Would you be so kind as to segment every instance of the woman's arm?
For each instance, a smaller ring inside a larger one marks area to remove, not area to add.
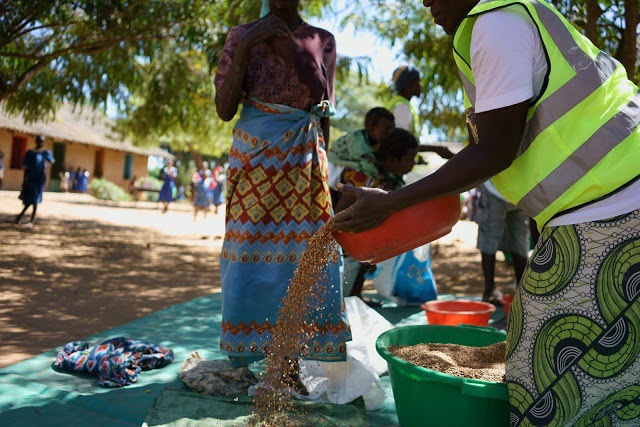
[[[284,21],[274,15],[269,15],[259,20],[241,36],[234,48],[235,38],[234,29],[230,32],[220,62],[227,61],[229,65],[224,76],[216,75],[217,80],[223,79],[221,84],[217,88],[215,100],[217,114],[224,121],[230,121],[235,115],[242,96],[243,84],[249,60],[251,49],[258,44],[267,39],[274,36],[288,37],[292,34]]]
[[[339,189],[343,194],[350,194],[357,197],[357,202],[334,218],[334,224],[337,229],[353,232],[363,231],[377,226],[394,212],[427,200],[463,192],[485,181],[510,166],[516,156],[524,128],[529,102],[525,101],[508,107],[477,114],[477,124],[480,140],[478,144],[467,146],[434,173],[416,182],[397,191],[387,192],[377,189],[372,189],[345,187]]]

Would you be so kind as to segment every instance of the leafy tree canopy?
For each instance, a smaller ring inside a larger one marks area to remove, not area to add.
[[[189,149],[216,156],[228,148],[231,124],[219,121],[215,113],[212,77],[230,27],[258,18],[260,1],[226,0],[14,0],[0,2],[0,100],[8,111],[23,114],[29,120],[41,119],[54,112],[58,102],[65,101],[105,109],[110,101],[117,107],[122,129],[138,143],[170,143],[173,149]],[[451,39],[436,26],[419,0],[353,0],[344,2],[346,9],[339,13],[343,24],[352,23],[358,29],[368,29],[390,43],[402,46],[403,59],[422,69],[425,93],[421,100],[421,114],[430,130],[447,139],[465,139],[459,78],[451,54]],[[640,74],[638,59],[638,0],[555,0],[554,5],[600,47],[611,53],[625,65],[636,82]],[[334,122],[339,131],[345,131],[359,127],[367,108],[379,103],[388,87],[366,81],[367,51],[363,45],[363,58],[338,58],[338,116]],[[301,0],[304,16],[338,16],[327,0]],[[344,70],[360,68],[351,75]]]
[[[393,45],[401,45],[404,58],[422,71],[424,92],[421,102],[421,115],[431,131],[439,135],[441,139],[458,140],[467,138],[462,110],[462,98],[457,69],[451,53],[451,37],[446,35],[434,22],[428,11],[420,1],[388,0],[355,0],[347,3],[347,7],[342,16],[342,25],[352,24],[358,29],[368,29]],[[599,47],[608,52],[625,65],[630,78],[637,83],[640,78],[640,64],[638,60],[639,26],[638,0],[557,0],[551,1],[570,21]]]

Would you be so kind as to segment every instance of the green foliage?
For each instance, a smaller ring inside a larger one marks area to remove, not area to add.
[[[408,61],[420,70],[423,76],[423,95],[420,101],[420,116],[431,132],[439,135],[441,139],[455,140],[466,139],[464,116],[461,110],[462,98],[457,70],[451,54],[451,40],[441,29],[435,25],[427,9],[419,2],[382,1],[370,0],[359,0],[351,3],[342,20],[343,26],[350,22],[358,29],[366,29],[378,34],[383,39],[394,45],[398,44],[402,45],[402,58],[398,61],[398,65]],[[377,96],[383,98],[390,95],[391,89],[385,85],[380,85]],[[377,12],[365,15],[361,14],[363,9]]]
[[[170,145],[173,151],[183,151],[187,150],[209,156],[222,157],[230,148],[232,131],[235,120],[224,122],[218,119],[215,109],[215,92],[213,78],[228,31],[233,26],[250,22],[258,18],[261,2],[221,1],[211,5],[212,14],[219,19],[208,19],[202,33],[195,32],[187,46],[175,42],[173,47],[165,50],[150,63],[140,64],[141,80],[132,90],[133,95],[123,110],[124,119],[121,124],[138,144],[161,143]],[[304,16],[320,15],[328,0],[308,0],[301,3]]]
[[[458,74],[451,52],[451,37],[446,35],[434,22],[428,11],[420,1],[382,0],[354,0],[347,3],[347,8],[343,11],[342,25],[352,24],[358,29],[368,29],[393,45],[402,45],[403,60],[419,68],[423,74],[424,95],[421,100],[420,113],[430,130],[442,139],[461,141],[468,139],[462,108],[462,96]],[[591,38],[599,47],[612,54],[624,64],[638,82],[640,75],[640,62],[637,55],[638,35],[638,0],[557,0],[552,2],[574,25],[588,35],[588,10],[597,17],[597,36]],[[631,36],[622,36],[625,28],[630,29]],[[363,9],[372,13],[363,14]]]
[[[112,182],[102,178],[97,178],[91,180],[88,186],[89,195],[90,194],[100,200],[107,200],[119,202],[132,200],[129,194],[119,186]]]
[[[173,151],[188,151],[218,157],[228,150],[233,123],[222,123],[215,114],[213,76],[230,27],[258,19],[260,1],[226,0],[0,0],[0,98],[9,112],[23,113],[28,120],[42,119],[54,113],[58,102],[63,101],[105,109],[109,100],[116,105],[122,131],[139,144],[169,144]],[[329,0],[301,0],[302,17],[340,15],[344,24],[353,23],[357,29],[370,29],[382,39],[402,46],[403,57],[398,62],[411,62],[423,72],[425,93],[421,101],[421,115],[429,128],[443,139],[462,140],[466,135],[457,71],[451,55],[451,39],[436,25],[420,1],[382,0],[356,0],[343,2],[346,9],[338,11],[331,8]],[[640,65],[637,59],[638,0],[555,0],[554,4],[579,28],[589,35],[593,31],[596,43],[626,64],[635,62],[635,77],[640,76]],[[368,59],[363,45],[363,56],[338,58],[338,115],[333,123],[340,132],[357,128],[368,106],[388,94],[388,86],[372,84],[367,79]],[[594,19],[598,22],[594,32],[592,25]]]
[[[159,194],[160,193],[156,192],[162,188],[163,182],[160,178],[162,174],[162,168],[156,168],[156,169],[149,171],[149,175],[145,177],[138,178],[136,182],[136,186],[138,193],[144,193],[144,200],[153,202],[157,202],[159,198]],[[153,192],[145,192],[145,190],[156,190]]]
[[[637,84],[640,80],[640,58],[637,57],[640,44],[640,8],[638,0],[551,0],[550,2],[577,28],[599,47],[620,61],[626,68],[631,79]]]
[[[119,104],[127,101],[130,89],[139,78],[138,67],[139,61],[152,61],[166,47],[169,40],[182,40],[199,24],[198,17],[206,13],[209,7],[206,0],[183,1],[159,0],[150,1],[104,0],[14,0],[0,3],[2,22],[0,29],[0,100],[4,100],[9,111],[24,113],[28,119],[35,120],[55,111],[56,103],[63,100],[105,108],[108,98]]]
[[[367,111],[372,108],[378,106],[383,106],[385,98],[384,93],[380,93],[379,84],[373,83],[362,77],[361,72],[344,73],[343,79],[337,80],[336,85],[336,115],[331,119],[331,124],[340,134],[364,128],[364,118]],[[334,140],[339,136],[332,131],[332,139]]]

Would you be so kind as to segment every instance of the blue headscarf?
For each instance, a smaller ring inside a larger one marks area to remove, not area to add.
[[[262,0],[262,8],[260,14],[260,16],[261,18],[267,15],[270,11],[269,0]]]

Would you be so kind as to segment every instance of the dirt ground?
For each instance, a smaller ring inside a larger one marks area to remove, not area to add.
[[[24,360],[73,340],[78,340],[102,330],[124,324],[163,308],[218,291],[220,287],[219,257],[224,231],[223,212],[194,222],[190,205],[176,202],[168,213],[162,214],[156,204],[147,202],[116,204],[98,201],[88,195],[78,194],[45,193],[43,203],[39,206],[36,226],[31,229],[14,225],[13,220],[22,207],[17,192],[0,191],[0,368]],[[474,223],[462,220],[454,228],[453,232],[434,245],[433,268],[440,294],[480,295],[483,290],[479,254],[474,247],[477,229]],[[496,281],[499,289],[513,288],[514,281],[510,266],[498,261],[496,268]]]

